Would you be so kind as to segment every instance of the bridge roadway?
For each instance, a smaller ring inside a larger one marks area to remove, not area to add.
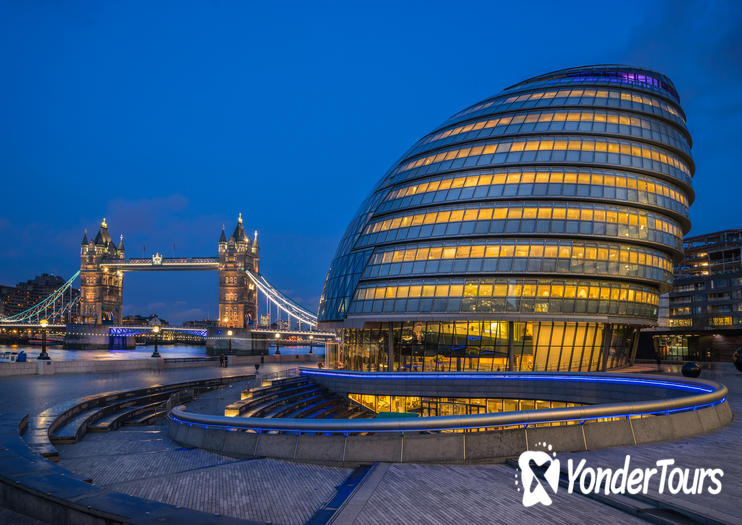
[[[334,340],[336,336],[335,332],[323,331],[299,330],[287,330],[263,328],[255,328],[250,330],[252,333],[261,334],[267,334],[273,337],[277,334],[284,336],[313,336],[316,342],[328,340]],[[0,320],[0,328],[17,329],[42,329],[41,323],[5,323]],[[107,327],[113,330],[129,330],[142,332],[152,331],[153,326],[144,325],[140,326],[128,325],[119,326],[109,325],[99,325],[102,327]],[[164,326],[160,326],[160,331],[185,332],[189,333],[202,332],[205,337],[207,328],[197,328]],[[47,330],[62,330],[68,327],[64,324],[47,324]]]
[[[156,261],[152,258],[134,258],[119,260],[102,261],[100,266],[104,269],[126,271],[175,271],[179,270],[188,271],[214,271],[219,269],[219,259],[215,257],[192,257],[190,258],[161,258]]]

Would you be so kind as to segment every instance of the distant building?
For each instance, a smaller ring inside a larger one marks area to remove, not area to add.
[[[136,326],[171,326],[167,321],[160,318],[155,314],[153,314],[149,316],[134,315],[130,315],[123,317],[122,322],[123,325]]]
[[[686,238],[684,242],[684,258],[675,268],[673,290],[660,302],[659,328],[647,331],[653,339],[651,348],[665,359],[676,360],[727,360],[735,349],[742,345],[742,229],[734,229]],[[663,318],[663,301],[666,305]]]
[[[6,304],[8,297],[12,294],[15,289],[15,287],[10,286],[6,286],[0,285],[0,315],[4,316],[6,315],[10,315],[6,309],[8,305]]]
[[[218,326],[218,321],[215,319],[205,319],[203,320],[196,320],[186,321],[181,325],[186,328],[209,328]]]
[[[11,316],[24,311],[38,303],[53,293],[65,284],[66,280],[61,277],[46,273],[44,273],[27,281],[19,283],[14,287],[8,286],[0,286],[0,314],[7,316]],[[70,292],[73,297],[79,294],[79,289],[72,288]]]

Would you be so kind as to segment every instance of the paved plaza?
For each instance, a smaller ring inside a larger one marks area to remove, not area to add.
[[[167,439],[164,427],[146,427],[142,429],[125,428],[110,434],[90,434],[78,445],[60,446],[60,465],[91,479],[97,485],[108,490],[216,514],[257,521],[300,525],[309,520],[317,509],[334,494],[336,486],[341,484],[352,470],[264,459],[238,460],[195,449],[184,449]]]
[[[201,450],[182,447],[168,439],[164,426],[126,426],[110,433],[89,433],[75,445],[59,445],[60,464],[108,492],[119,492],[217,515],[261,522],[292,524],[317,523],[322,511],[334,511],[340,486],[354,473],[351,469],[267,459],[239,460]],[[332,523],[364,524],[385,523],[522,523],[603,523],[609,521],[634,524],[642,520],[591,499],[561,490],[550,507],[522,507],[514,482],[516,471],[508,465],[450,465],[376,464],[355,491],[342,497],[343,504]],[[742,425],[738,419],[721,431],[680,441],[601,450],[577,454],[560,454],[560,459],[586,457],[592,466],[621,467],[625,454],[630,454],[638,467],[666,458],[674,458],[681,467],[720,467],[725,470],[722,495],[680,496],[654,494],[653,497],[698,512],[724,523],[742,523],[736,504],[742,494],[742,468],[739,464],[738,441]],[[250,372],[252,367],[183,369],[158,372],[143,371],[91,376],[70,375],[13,377],[0,382],[0,411],[37,413],[61,401],[105,391]],[[189,404],[189,411],[221,414],[225,405],[239,398],[240,390],[248,384],[244,382],[205,394]],[[729,401],[736,414],[742,413],[742,375],[729,365],[703,371],[703,377],[725,383],[730,389]],[[3,510],[0,517],[1,522],[31,524],[37,522]],[[266,365],[261,371],[275,372],[287,365]]]
[[[254,374],[255,370],[253,365],[222,368],[215,366],[159,370],[141,370],[116,373],[37,375],[6,377],[0,380],[0,414],[12,412],[26,412],[33,416],[60,402],[109,391],[137,389],[157,385],[162,385],[191,380]],[[261,366],[260,374],[269,374],[289,368],[295,368],[297,364],[281,363],[266,363]],[[300,363],[300,366],[309,366],[309,363]]]

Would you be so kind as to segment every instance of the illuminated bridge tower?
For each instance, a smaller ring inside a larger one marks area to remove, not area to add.
[[[218,243],[219,263],[219,325],[224,327],[237,328],[247,328],[257,320],[257,291],[246,275],[245,270],[249,270],[256,274],[259,270],[259,250],[256,231],[254,241],[251,241],[244,229],[241,213],[238,218],[238,222],[231,236],[227,239],[223,229]]]
[[[93,241],[88,241],[87,234],[84,235],[81,246],[81,263],[80,267],[81,289],[80,322],[88,324],[122,324],[123,272],[119,271],[110,271],[102,264],[102,260],[123,259],[125,254],[122,235],[118,247],[113,243],[104,218],[96,236]]]

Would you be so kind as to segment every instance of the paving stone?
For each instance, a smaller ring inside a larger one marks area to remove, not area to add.
[[[335,488],[349,475],[350,470],[265,459],[240,461],[228,464],[133,482],[109,485],[110,489],[144,498],[237,518],[293,525],[303,524],[328,500],[335,494]]]
[[[550,507],[538,506],[526,508],[521,503],[521,493],[517,491],[514,483],[516,470],[503,465],[457,466],[396,464],[390,466],[374,492],[355,519],[353,525],[373,525],[381,523],[468,524],[560,523],[579,523],[590,524],[617,522],[628,524],[645,522],[578,495],[571,495],[561,490],[553,499],[553,503]]]
[[[324,504],[335,495],[335,489],[352,471],[347,469],[262,459],[242,461],[196,449],[184,449],[168,439],[163,426],[124,429],[105,434],[89,434],[77,444],[60,446],[60,465],[86,478],[91,478],[96,485],[107,490],[224,516],[267,522],[302,525]]]

